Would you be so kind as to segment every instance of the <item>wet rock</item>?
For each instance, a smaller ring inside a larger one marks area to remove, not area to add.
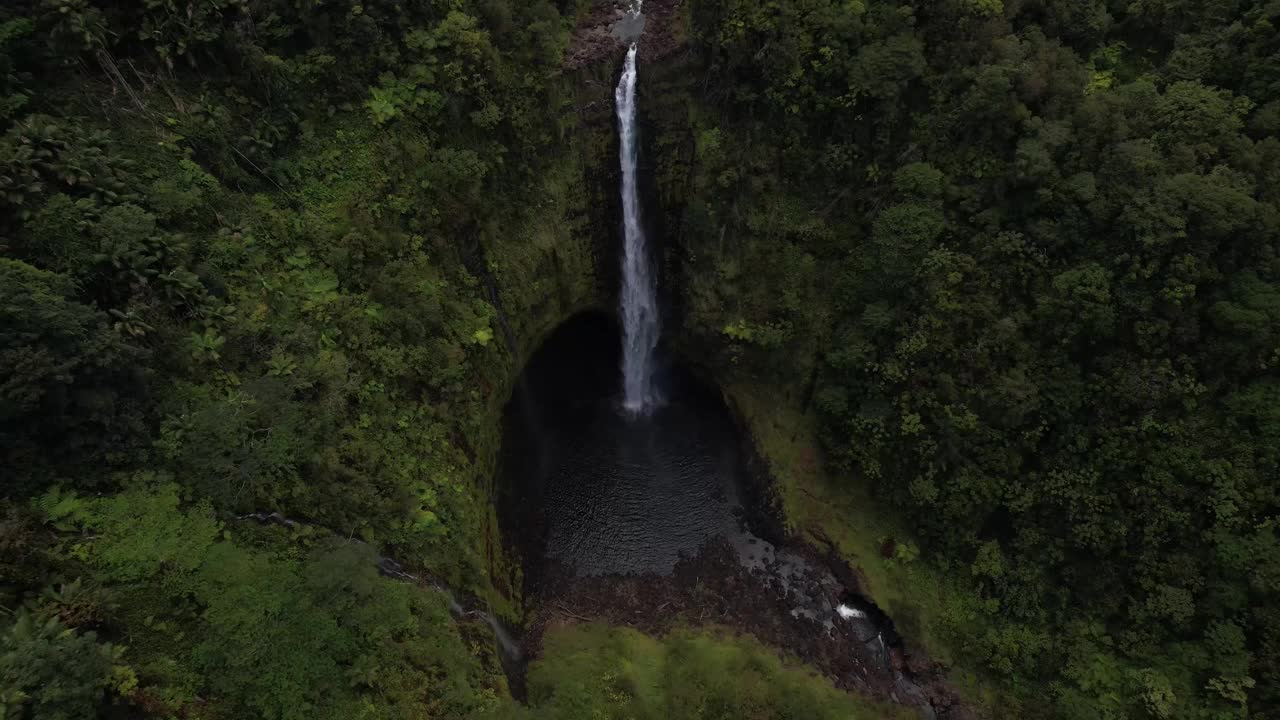
[[[928,706],[922,691],[905,692],[902,688],[915,686],[888,665],[883,637],[872,631],[868,639],[835,622],[832,581],[823,578],[821,569],[794,563],[786,565],[791,579],[782,579],[763,567],[746,568],[732,545],[719,539],[706,544],[696,556],[683,558],[670,575],[615,575],[576,577],[566,571],[536,590],[530,606],[537,608],[530,624],[532,635],[563,623],[593,619],[629,626],[659,635],[679,624],[724,626],[752,636],[773,647],[786,649],[832,678],[836,686],[889,701],[896,694],[905,705]],[[540,645],[540,639],[527,642],[525,646]]]
[[[630,0],[597,0],[573,31],[563,64],[565,70],[576,70],[595,63],[619,59],[631,42],[639,44],[638,59],[641,63],[654,62],[672,54],[683,46],[678,34],[679,12],[682,0],[645,0],[641,17],[635,19],[629,15]]]

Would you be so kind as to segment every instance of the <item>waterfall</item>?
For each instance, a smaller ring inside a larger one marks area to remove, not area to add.
[[[647,415],[660,400],[653,385],[653,359],[660,331],[655,281],[641,219],[636,176],[637,154],[635,99],[637,46],[633,41],[627,53],[623,73],[615,93],[620,140],[620,156],[622,175],[622,201],[624,228],[624,248],[622,264],[621,308],[624,332],[622,370],[624,385],[624,409],[634,415]],[[632,7],[632,16],[639,16],[639,2]]]

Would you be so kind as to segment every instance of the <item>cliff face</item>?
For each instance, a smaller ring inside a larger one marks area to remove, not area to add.
[[[559,132],[569,150],[537,186],[528,187],[529,221],[522,227],[485,228],[481,241],[485,270],[494,283],[494,299],[514,349],[510,377],[514,377],[548,333],[573,313],[590,308],[612,309],[617,293],[619,245],[619,167],[613,92],[626,46],[618,26],[625,21],[628,3],[617,0],[595,2],[574,31],[559,80],[567,107]],[[686,142],[687,126],[678,124],[680,113],[690,99],[688,88],[680,85],[691,65],[684,51],[681,0],[649,0],[644,3],[644,33],[639,37],[641,70],[639,86],[642,130],[641,179],[648,230],[660,248],[674,249],[671,233],[677,231],[684,187],[679,181],[687,167],[693,144]],[[670,301],[679,298],[674,285],[669,288]]]
[[[525,364],[554,328],[579,311],[594,309],[614,312],[619,281],[620,217],[618,146],[613,92],[627,46],[620,25],[625,23],[629,2],[606,0],[592,5],[573,33],[559,80],[566,108],[559,132],[567,151],[537,185],[527,188],[529,212],[520,227],[483,227],[469,269],[484,285],[483,298],[495,306],[506,350],[486,372],[491,388],[485,420],[473,431],[482,488],[492,499],[501,439],[501,415]],[[678,237],[684,177],[693,147],[680,117],[690,94],[680,0],[646,0],[640,39],[641,185],[647,230],[660,258],[664,305],[671,334],[664,340],[679,347],[682,295],[678,264],[672,263],[681,253]],[[513,616],[520,601],[519,569],[513,552],[505,546],[490,502],[485,542],[488,588],[480,587],[497,610]]]
[[[620,211],[618,149],[613,93],[625,47],[612,33],[612,26],[625,14],[625,4],[608,2],[595,5],[576,30],[558,81],[563,110],[558,131],[564,153],[536,183],[525,189],[529,212],[520,226],[483,227],[471,272],[486,285],[483,298],[496,308],[505,351],[486,372],[489,383],[485,418],[472,431],[481,456],[477,461],[483,494],[475,499],[486,508],[485,551],[488,582],[475,590],[488,596],[492,608],[515,619],[522,599],[518,555],[500,533],[494,501],[496,490],[503,412],[530,357],[559,325],[577,313],[590,310],[614,311],[619,281]]]

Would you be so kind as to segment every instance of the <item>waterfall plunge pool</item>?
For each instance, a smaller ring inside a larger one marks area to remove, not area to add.
[[[719,395],[678,365],[659,368],[657,377],[670,401],[639,418],[621,407],[620,332],[617,322],[606,313],[583,313],[568,320],[552,334],[530,361],[505,412],[501,514],[506,535],[518,544],[528,580],[536,581],[551,570],[579,575],[670,573],[682,555],[694,555],[710,538],[742,535],[741,466],[738,455],[738,435]]]
[[[523,563],[526,650],[535,657],[542,627],[591,618],[661,634],[675,623],[724,625],[786,650],[820,667],[845,688],[920,707],[927,718],[931,712],[920,690],[904,674],[903,647],[888,617],[845,583],[853,574],[809,547],[780,538],[760,501],[762,481],[753,477],[746,459],[749,449],[716,388],[677,363],[658,361],[656,375],[665,402],[646,417],[627,412],[622,402],[621,327],[612,314],[589,311],[572,317],[555,330],[530,359],[505,410],[497,512],[505,539]]]

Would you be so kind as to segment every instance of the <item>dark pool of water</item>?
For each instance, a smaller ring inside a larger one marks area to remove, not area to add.
[[[545,557],[570,565],[582,573],[670,571],[682,553],[693,554],[709,537],[734,531],[737,524],[731,510],[737,504],[734,483],[737,463],[731,426],[693,404],[678,399],[649,417],[635,420],[625,418],[604,402],[576,428],[569,428],[551,463],[543,497],[546,528]]]
[[[503,460],[504,526],[524,550],[526,568],[536,575],[539,565],[557,564],[581,574],[669,572],[682,554],[693,555],[709,538],[739,534],[739,481],[742,471],[735,428],[718,394],[678,367],[664,368],[662,381],[668,402],[648,417],[632,418],[619,410],[618,333],[616,323],[608,315],[578,315],[555,332],[530,362],[507,410]]]

